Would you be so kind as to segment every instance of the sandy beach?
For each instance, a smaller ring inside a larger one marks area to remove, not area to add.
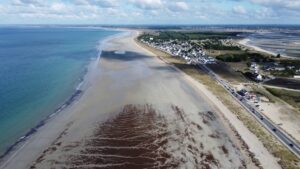
[[[104,46],[100,59],[95,61],[88,74],[84,85],[86,89],[81,97],[67,109],[53,118],[15,152],[14,152],[0,165],[0,169],[31,168],[145,168],[196,168],[200,166],[207,168],[258,168],[251,158],[249,152],[253,153],[260,162],[263,168],[280,168],[276,160],[249,130],[208,90],[202,85],[172,66],[168,65],[135,43],[134,39],[139,32],[133,31],[121,36],[109,39]],[[229,121],[247,144],[249,151],[227,122]]]
[[[239,43],[239,44],[244,46],[247,47],[251,48],[257,51],[269,54],[275,56],[278,54],[270,51],[268,51],[263,49],[256,46],[252,45],[249,44],[250,39],[245,38],[247,39],[243,39],[237,42]]]
[[[239,40],[238,43],[239,44],[246,47],[254,50],[260,52],[268,54],[275,56],[277,56],[278,53],[272,52],[261,48],[253,45],[249,44],[250,39],[246,38],[245,39]],[[285,55],[283,55],[281,54],[282,57],[284,57],[292,59],[297,59],[297,58]]]

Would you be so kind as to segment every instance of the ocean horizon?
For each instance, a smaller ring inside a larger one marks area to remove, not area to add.
[[[59,108],[67,102],[69,103],[78,93],[78,87],[87,71],[87,67],[92,60],[98,57],[100,48],[101,42],[107,38],[120,32],[119,31],[103,29],[96,27],[79,27],[61,26],[57,27],[29,26],[10,26],[8,27],[0,27],[0,124],[0,154],[7,152],[18,140],[22,140],[31,133],[35,131],[35,127],[40,125]]]

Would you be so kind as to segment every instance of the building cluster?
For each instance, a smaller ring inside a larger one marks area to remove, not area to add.
[[[227,47],[240,47],[242,46],[238,44],[231,39],[220,39],[216,40],[208,39],[204,39],[202,40],[193,40],[193,42],[195,42],[201,45],[210,44],[214,44]]]
[[[272,63],[274,62],[270,63],[265,63],[263,67],[264,70],[269,71],[284,71],[287,69],[285,67],[276,62]]]
[[[255,81],[259,81],[260,82],[264,80],[262,75],[260,74],[260,70],[259,65],[254,62],[252,62],[250,66],[251,75],[251,79],[252,77]]]
[[[251,102],[252,101],[254,103],[258,103],[260,102],[260,98],[257,94],[253,92],[248,92],[246,89],[242,89],[236,92],[242,97],[246,99]]]
[[[223,44],[221,45],[228,46],[233,46],[240,47],[242,46],[238,44],[231,39],[220,39],[219,41]]]
[[[276,71],[281,72],[286,71],[293,72],[294,78],[300,78],[300,68],[298,66],[290,65],[284,65],[286,66],[279,64],[281,63],[273,62],[271,63],[267,63],[263,65],[263,69],[267,71]]]
[[[300,68],[295,67],[297,66],[291,65],[286,65],[286,66],[279,64],[281,63],[274,62],[270,62],[272,63],[266,63],[263,65],[263,69],[267,71],[281,71],[292,70],[296,73],[294,74],[300,74]]]
[[[143,39],[141,39],[141,42],[146,44],[157,49],[159,49],[173,56],[177,56],[181,57],[186,60],[187,64],[195,64],[199,63],[204,64],[212,64],[216,63],[216,62],[215,58],[207,56],[202,48],[194,43],[190,41],[169,40],[164,40],[166,41],[161,40],[157,41],[152,38],[149,38],[149,40]]]
[[[249,71],[246,76],[255,81],[260,82],[261,82],[268,79],[272,79],[272,76],[263,76],[261,73],[260,66],[263,71],[273,71],[282,72],[286,71],[293,72],[294,78],[300,78],[300,68],[295,67],[297,66],[289,65],[281,65],[280,63],[274,62],[269,63],[265,63],[262,65],[261,66],[254,62],[252,62],[249,66],[250,73]]]

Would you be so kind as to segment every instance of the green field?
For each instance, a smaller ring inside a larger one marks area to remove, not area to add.
[[[267,56],[260,53],[254,53],[246,51],[241,50],[240,53],[227,53],[220,55],[219,54],[216,58],[219,60],[226,62],[235,62],[248,61],[252,61],[258,63],[271,62],[275,61],[274,60]]]
[[[233,38],[237,38],[237,34],[239,34],[239,32],[186,32],[164,31],[160,31],[162,32],[158,32],[158,34],[145,34],[139,38],[155,37],[155,39],[160,40],[175,40],[173,39],[182,40],[198,40],[213,39],[217,40],[224,39]]]

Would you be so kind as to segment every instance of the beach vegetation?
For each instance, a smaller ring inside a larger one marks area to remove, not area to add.
[[[201,42],[200,46],[201,45],[204,49],[215,50],[239,50],[241,49],[237,46],[231,45],[224,45],[221,41],[214,39],[210,39],[212,40]]]
[[[276,88],[266,87],[266,90],[270,92],[273,95],[279,98],[287,103],[291,105],[300,111],[300,91],[291,90],[281,89]]]
[[[273,62],[274,60],[259,53],[257,53],[241,51],[240,53],[236,53],[224,54],[217,56],[216,55],[216,59],[220,60],[224,62],[243,62],[241,61],[250,62],[262,63],[269,62]]]
[[[175,39],[180,40],[198,40],[213,39],[217,40],[219,39],[223,39],[234,38],[240,33],[238,32],[192,32],[174,31],[162,31],[156,36],[155,37],[156,39],[167,40]]]

